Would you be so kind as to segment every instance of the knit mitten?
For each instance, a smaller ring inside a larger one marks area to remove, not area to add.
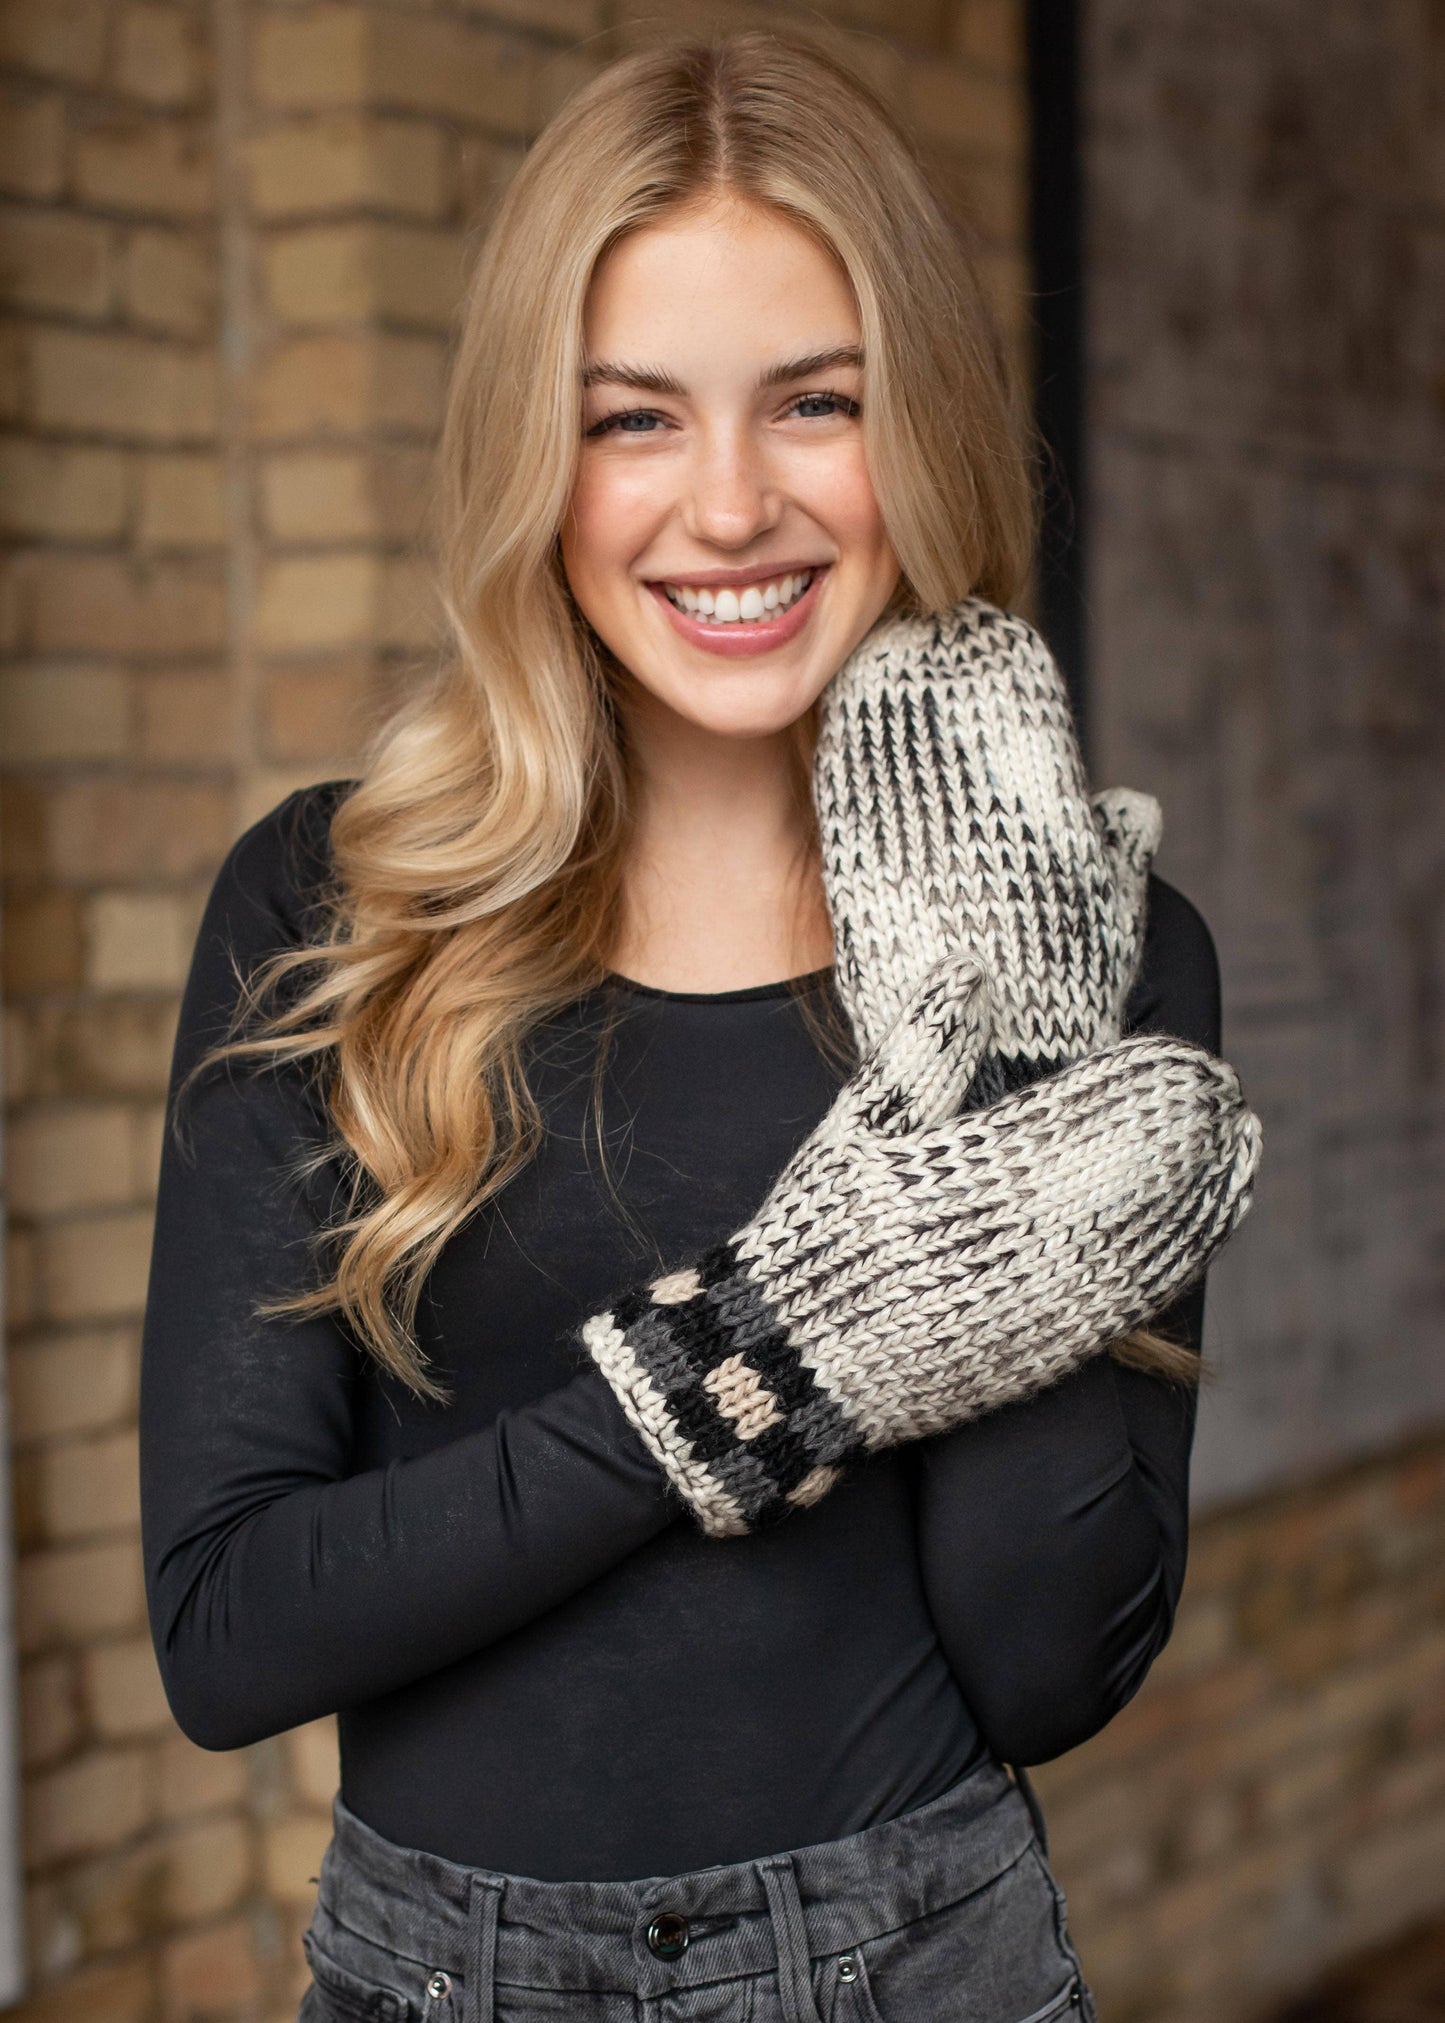
[[[912,983],[950,951],[972,948],[989,974],[994,1004],[993,1037],[967,1101],[980,1104],[1116,1041],[1142,952],[1147,873],[1160,836],[1160,811],[1152,797],[1120,788],[1090,799],[1066,689],[1048,649],[1026,621],[972,597],[938,616],[897,618],[874,630],[822,693],[813,785],[820,830],[824,885],[834,924],[837,986],[861,1049],[875,1041],[894,1019]]]
[[[988,1041],[988,993],[975,960],[951,958],[933,968],[779,1177],[758,1213],[729,1239],[586,1321],[581,1336],[637,1431],[706,1532],[716,1536],[751,1532],[821,1498],[855,1457],[939,1432],[1055,1381],[1072,1366],[1167,1305],[1200,1274],[1246,1208],[1259,1134],[1231,1068],[1190,1043],[1156,1036],[1128,1039],[984,1109],[957,1113]]]

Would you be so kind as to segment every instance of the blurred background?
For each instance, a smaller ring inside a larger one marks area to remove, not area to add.
[[[14,1535],[0,1589],[14,1622],[16,1717],[0,1713],[0,1938],[26,2023],[279,2023],[292,2017],[336,1766],[329,1722],[230,1757],[197,1751],[170,1724],[145,1633],[136,1512],[135,1391],[152,1194],[176,1001],[208,883],[233,836],[297,784],[351,771],[365,723],[426,650],[432,620],[417,533],[464,262],[530,136],[575,85],[636,39],[693,25],[800,19],[878,84],[918,134],[968,228],[1056,452],[1047,539],[1032,603],[1074,681],[1097,779],[1152,789],[1167,810],[1162,867],[1211,921],[1225,972],[1225,1043],[1267,1128],[1258,1206],[1213,1279],[1190,1569],[1174,1638],[1137,1698],[1100,1738],[1038,1772],[1075,1935],[1108,2023],[1417,2023],[1445,2016],[1445,1292],[1441,1006],[1445,964],[1445,9],[1438,0],[869,0],[758,8],[591,0],[7,0],[0,12],[0,520],[0,729],[3,751],[8,1394]]]

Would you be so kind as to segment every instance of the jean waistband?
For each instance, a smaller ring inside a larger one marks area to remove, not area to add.
[[[478,1922],[485,1922],[487,1963],[499,1981],[562,1989],[612,1987],[645,1995],[714,1979],[769,1971],[778,1956],[777,1925],[786,1905],[802,1915],[797,1939],[814,1959],[838,1952],[957,1902],[992,1881],[1022,1855],[1036,1832],[1026,1800],[1003,1767],[987,1758],[942,1795],[921,1807],[836,1840],[676,1875],[615,1881],[547,1881],[462,1865],[387,1841],[335,1799],[334,1836],[322,1862],[319,1901],[331,1918],[388,1950],[463,1975],[478,1967]],[[648,1942],[648,1927],[664,1912],[685,1920],[688,1942],[677,1957],[661,1959]]]

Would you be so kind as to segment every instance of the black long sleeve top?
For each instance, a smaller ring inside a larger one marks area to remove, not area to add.
[[[785,1160],[828,1108],[840,1080],[787,984],[694,996],[611,980],[536,1031],[527,1062],[546,1128],[537,1157],[453,1236],[427,1280],[417,1329],[452,1402],[433,1406],[382,1375],[336,1319],[258,1320],[252,1305],[311,1277],[307,1237],[334,1212],[339,1168],[292,1178],[295,1155],[327,1134],[321,1099],[303,1068],[214,1068],[194,1084],[164,1145],[143,1347],[141,1449],[144,1555],[152,1628],[166,1689],[180,1726],[202,1746],[228,1749],[337,1711],[345,1802],[383,1835],[454,1860],[547,1879],[611,1879],[681,1871],[837,1837],[929,1801],[986,1754],[1024,1765],[1056,1756],[1099,1730],[1136,1690],[1169,1632],[1185,1568],[1193,1392],[1101,1354],[1053,1386],[946,1435],[871,1457],[817,1505],[756,1536],[713,1541],[688,1518],[576,1339],[579,1323],[638,1280],[726,1236],[756,1209]],[[182,1004],[170,1089],[226,1027],[241,975],[274,949],[307,939],[333,812],[346,780],[294,793],[234,844],[211,891]],[[1219,1047],[1218,974],[1209,930],[1182,895],[1152,880],[1147,952],[1129,1023]],[[1198,1347],[1202,1288],[1166,1320]],[[593,1079],[602,1024],[610,1026],[596,1111]]]

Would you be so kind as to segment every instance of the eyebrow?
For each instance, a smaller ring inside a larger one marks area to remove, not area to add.
[[[585,365],[580,376],[583,389],[605,382],[657,394],[682,397],[687,391],[674,376],[659,368],[598,359]],[[825,371],[846,367],[863,368],[864,352],[861,346],[848,344],[828,348],[774,363],[760,374],[757,383],[758,390],[765,390]]]

